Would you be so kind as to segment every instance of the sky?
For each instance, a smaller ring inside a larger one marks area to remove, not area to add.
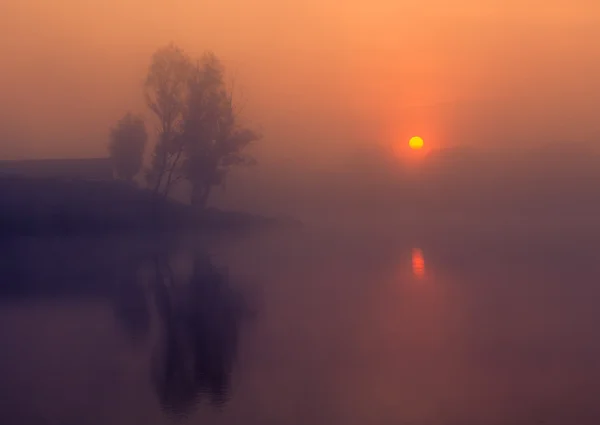
[[[600,137],[600,54],[600,3],[594,0],[459,0],[452,2],[440,0],[290,0],[285,2],[272,0],[60,0],[3,0],[0,4],[0,93],[0,158],[104,156],[109,128],[128,109],[150,116],[143,103],[141,87],[152,51],[172,41],[194,55],[210,49],[223,59],[244,108],[244,119],[265,135],[257,149],[263,156],[279,157],[334,158],[360,144],[387,146],[406,143],[412,135],[421,135],[429,147],[440,148],[463,145],[500,149],[516,149],[554,142],[592,143]]]

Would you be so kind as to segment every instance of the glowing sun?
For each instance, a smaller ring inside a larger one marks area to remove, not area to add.
[[[418,150],[422,148],[423,148],[424,142],[422,138],[417,136],[413,137],[409,140],[409,147],[414,150]]]

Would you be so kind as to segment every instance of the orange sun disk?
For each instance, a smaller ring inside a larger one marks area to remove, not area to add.
[[[414,150],[418,150],[422,148],[423,148],[424,142],[422,138],[417,136],[413,137],[409,140],[409,147]]]

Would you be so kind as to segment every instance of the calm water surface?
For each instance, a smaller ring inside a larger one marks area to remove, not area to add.
[[[25,238],[2,242],[0,309],[0,424],[299,424],[411,424],[415,425],[538,424],[583,425],[600,423],[600,308],[600,249],[596,233],[584,229],[576,233],[558,228],[526,233],[523,229],[474,231],[386,232],[375,235],[305,230],[272,232],[211,239],[194,235],[153,238]]]

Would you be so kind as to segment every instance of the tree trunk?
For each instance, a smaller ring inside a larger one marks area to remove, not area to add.
[[[169,122],[163,119],[162,128],[162,132],[160,136],[160,139],[155,147],[155,155],[156,153],[160,154],[159,161],[160,161],[160,165],[156,171],[157,173],[155,186],[153,191],[156,196],[160,190],[163,178],[167,170],[168,165],[169,161],[168,142],[170,137],[171,131],[171,126]]]
[[[156,176],[156,181],[155,185],[153,189],[153,193],[156,195],[158,194],[162,180],[162,173],[159,173],[157,177]]]
[[[165,189],[164,193],[164,197],[167,198],[169,193],[172,181],[173,173],[177,166],[182,153],[183,149],[181,146],[169,170],[167,177]]]
[[[194,184],[192,188],[191,199],[191,204],[194,210],[201,212],[205,210],[210,192],[211,186],[202,184]]]
[[[157,175],[155,176],[156,180],[155,185],[153,189],[153,192],[155,196],[159,193],[163,178],[165,172],[165,168],[164,161],[161,162],[163,162],[160,167],[160,168],[156,170]]]
[[[212,186],[210,185],[208,185],[205,189],[202,200],[202,207],[204,211],[207,207],[208,201]]]

